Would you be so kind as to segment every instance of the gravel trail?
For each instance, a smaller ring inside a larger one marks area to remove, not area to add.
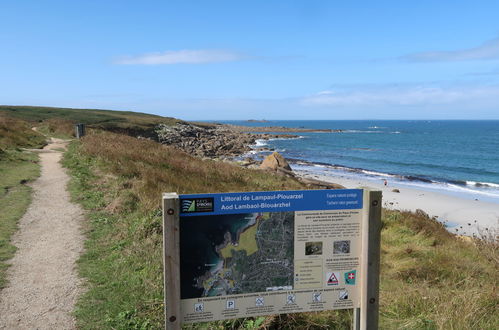
[[[78,205],[71,203],[66,187],[69,178],[59,163],[62,153],[56,149],[65,148],[65,142],[54,138],[51,143],[40,152],[41,176],[32,184],[33,190],[32,202],[24,216],[19,220],[19,230],[13,237],[13,244],[18,248],[7,274],[8,285],[0,293],[0,329],[75,329],[75,321],[72,314],[76,300],[81,290],[81,283],[74,265],[83,250],[84,235],[81,226],[83,222],[83,211]]]

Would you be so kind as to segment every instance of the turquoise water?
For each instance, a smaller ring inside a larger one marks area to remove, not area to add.
[[[342,129],[342,133],[299,133],[301,139],[278,139],[259,143],[280,152],[287,158],[292,160],[292,167],[296,169],[306,169],[325,174],[339,174],[358,175],[380,180],[385,178],[424,188],[435,189],[472,198],[478,198],[499,203],[499,121],[377,121],[272,121],[264,123],[253,123],[241,121],[226,121],[230,123],[251,126],[280,126],[325,129]]]

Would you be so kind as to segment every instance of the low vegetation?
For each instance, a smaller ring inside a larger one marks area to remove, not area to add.
[[[162,192],[174,191],[180,193],[304,189],[303,185],[295,180],[255,170],[243,169],[230,164],[194,158],[178,150],[146,140],[105,132],[94,132],[81,140],[71,144],[63,162],[72,175],[71,190],[73,198],[88,210],[86,252],[79,262],[80,274],[87,279],[88,290],[79,301],[76,314],[80,328],[140,329],[161,328],[163,323],[162,248],[160,197]],[[499,321],[497,244],[493,242],[463,241],[450,234],[439,223],[424,215],[385,210],[383,216],[382,246],[381,303],[380,319],[381,327],[387,329],[495,329]],[[351,323],[351,311],[333,311],[329,312],[294,314],[233,320],[186,326],[190,328],[260,328],[283,329],[346,329]]]
[[[4,152],[8,149],[18,148],[22,147],[27,148],[39,148],[46,144],[45,137],[41,134],[33,130],[29,122],[14,118],[9,117],[0,112],[0,159],[5,156]]]
[[[422,214],[392,211],[386,211],[383,220],[382,242],[381,307],[381,324],[383,328],[430,329],[496,329],[499,322],[499,298],[497,290],[499,282],[498,241],[462,240],[451,234],[438,222]]]
[[[63,139],[69,139],[75,137],[75,125],[73,121],[66,119],[54,118],[50,118],[41,122],[36,125],[37,131],[46,136],[48,136]]]
[[[92,109],[79,109],[65,108],[45,107],[23,106],[5,106],[0,106],[0,113],[7,117],[19,119],[34,123],[34,126],[39,126],[43,122],[53,127],[52,123],[69,123],[73,125],[77,123],[83,123],[93,128],[97,128],[137,136],[149,136],[154,131],[154,127],[160,123],[171,125],[181,121],[180,120],[168,117],[163,117],[149,114],[127,111],[116,111]],[[64,129],[66,134],[72,134],[72,128],[71,131]]]

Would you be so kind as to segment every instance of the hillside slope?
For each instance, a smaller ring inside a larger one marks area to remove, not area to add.
[[[31,106],[16,106],[0,105],[0,115],[13,118],[21,119],[28,122],[38,123],[52,119],[56,119],[60,121],[65,121],[73,124],[78,123],[83,123],[93,128],[97,128],[138,136],[136,135],[149,136],[156,125],[161,124],[171,125],[183,121],[169,117],[164,117],[150,114],[128,111],[98,110],[100,109],[81,109]]]

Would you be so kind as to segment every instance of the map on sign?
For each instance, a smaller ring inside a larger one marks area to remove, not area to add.
[[[180,195],[179,239],[180,269],[180,291],[182,322],[195,322],[263,315],[351,308],[358,307],[360,291],[357,278],[360,274],[361,230],[363,190],[311,190],[307,191],[283,191]]]
[[[190,284],[193,288],[186,287],[181,290],[182,298],[193,298],[279,290],[292,290],[294,275],[293,277],[294,212],[266,212],[235,215],[228,217],[232,224],[225,226],[216,220],[220,217],[208,216],[191,217],[181,227],[189,226],[191,231],[188,235],[193,235],[192,231],[197,231],[194,235],[198,237],[205,235],[204,239],[199,240],[181,239],[181,251],[189,251],[200,250],[206,253],[197,252],[198,259],[190,258],[185,263],[181,264],[181,274],[190,273],[192,278]],[[194,272],[190,269],[199,270]]]

